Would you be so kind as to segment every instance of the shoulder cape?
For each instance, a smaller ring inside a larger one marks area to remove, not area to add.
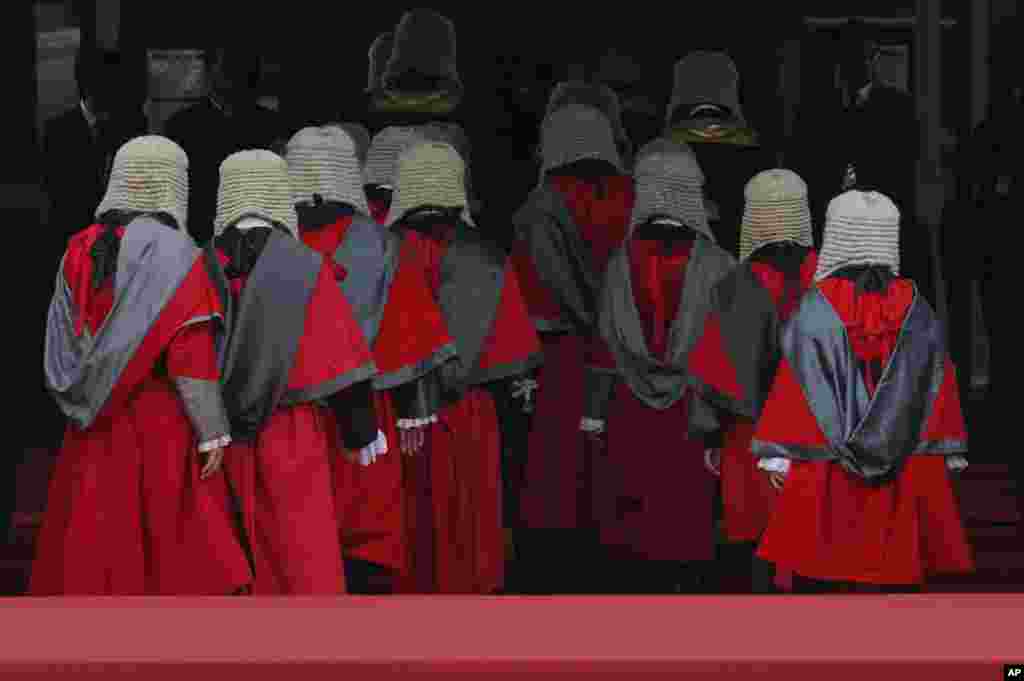
[[[258,433],[276,408],[288,402],[286,392],[290,372],[295,363],[309,305],[324,260],[321,256],[291,237],[274,230],[250,275],[237,305],[233,305],[226,277],[211,243],[207,252],[207,262],[216,285],[229,309],[230,333],[226,344],[220,350],[224,400],[232,424],[233,436],[239,439],[250,439]],[[305,399],[317,399],[317,395],[303,395]]]
[[[732,257],[707,239],[697,238],[686,269],[683,295],[669,335],[669,357],[664,360],[650,354],[635,301],[629,258],[625,247],[618,249],[609,263],[601,299],[600,316],[601,335],[615,359],[618,371],[636,397],[649,407],[661,410],[669,408],[685,395],[686,388],[696,386],[688,369],[687,356],[698,339],[710,307],[711,289],[733,266]],[[694,414],[704,421],[708,414]]]
[[[943,385],[947,355],[943,331],[931,307],[915,288],[915,297],[901,328],[896,348],[888,360],[874,395],[869,394],[841,320],[820,289],[814,287],[804,298],[782,333],[782,353],[794,373],[812,414],[827,442],[826,446],[816,447],[753,440],[752,448],[756,456],[836,461],[852,474],[870,482],[885,482],[898,473],[907,457],[917,452],[953,454],[963,451],[963,442],[924,443],[926,425]]]
[[[76,334],[75,319],[80,312],[75,309],[72,292],[64,275],[65,260],[62,262],[48,316],[45,345],[44,371],[48,388],[67,417],[80,428],[88,428],[106,404],[125,369],[135,356],[192,270],[201,252],[187,236],[151,218],[144,217],[132,221],[127,227],[121,241],[115,278],[114,304],[109,315],[94,337],[86,325],[81,335]],[[159,324],[165,336],[158,344],[145,343],[147,347],[158,352],[150,358],[154,363],[181,324]],[[182,324],[203,320],[180,319]]]

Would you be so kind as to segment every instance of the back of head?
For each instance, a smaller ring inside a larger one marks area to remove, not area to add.
[[[352,140],[355,146],[355,151],[361,166],[365,164],[368,152],[371,142],[371,136],[369,130],[363,124],[352,122],[343,122],[335,125],[344,131]]]
[[[740,75],[735,63],[727,53],[718,51],[697,51],[689,54],[675,64],[673,89],[666,117],[667,133],[684,141],[723,143],[745,146],[757,146],[757,136],[747,123],[740,103]]]
[[[374,136],[367,154],[367,160],[364,166],[364,183],[371,185],[393,186],[395,182],[395,176],[398,157],[409,146],[423,139],[422,133],[419,129],[409,126],[392,126],[382,130]]]
[[[839,195],[831,201],[828,207],[823,241],[815,280],[821,280],[846,267],[857,265],[870,265],[888,267],[894,275],[899,275],[900,259],[900,212],[892,200],[881,193],[852,190]]]
[[[694,155],[684,148],[668,148],[650,150],[644,155],[638,157],[634,173],[637,194],[631,223],[634,227],[656,217],[667,217],[677,220],[713,242],[714,238],[709,225],[703,198],[704,175]]]
[[[185,231],[187,224],[188,190],[188,159],[184,151],[176,143],[162,136],[148,135],[135,138],[124,144],[115,155],[105,195],[95,213],[97,220],[110,211],[121,211],[165,214],[173,218],[179,229]]]
[[[744,191],[745,205],[740,238],[740,260],[747,260],[760,248],[773,243],[790,242],[809,248],[813,247],[813,231],[806,182],[795,173],[789,170],[778,168],[757,173],[747,184]]]
[[[220,176],[214,232],[218,236],[242,219],[248,217],[257,217],[269,221],[297,237],[297,219],[291,187],[288,165],[284,159],[268,150],[247,150],[232,154],[223,161],[220,167]]]
[[[321,200],[351,205],[354,209],[365,215],[369,215],[355,143],[345,130],[338,126],[306,127],[294,135],[287,144],[286,157],[295,204],[315,203],[318,195]]]
[[[463,222],[473,224],[468,208],[469,204],[465,186],[466,164],[454,147],[446,142],[424,140],[405,149],[400,155],[397,165],[397,179],[394,197],[387,220],[389,226],[398,222],[410,212],[426,206],[447,209],[461,208]]]
[[[627,166],[632,155],[632,145],[622,121],[622,108],[617,94],[607,85],[600,83],[591,83],[577,80],[557,83],[550,96],[545,115],[569,105],[578,104],[599,110],[606,116],[611,124],[615,140],[621,158]]]
[[[542,124],[540,150],[542,165],[542,174],[559,167],[585,159],[598,159],[608,163],[621,172],[623,168],[622,159],[615,141],[612,125],[606,116],[598,109],[578,104],[569,104],[554,111],[545,118]]]
[[[402,92],[433,92],[434,88],[420,89],[402,82],[411,75],[437,79],[438,90],[460,85],[456,61],[456,33],[453,21],[435,11],[423,8],[409,11],[404,14],[395,30],[393,47],[383,77],[385,88]]]

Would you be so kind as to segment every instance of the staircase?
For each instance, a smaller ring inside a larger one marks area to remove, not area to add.
[[[965,525],[976,554],[977,572],[970,576],[945,578],[929,583],[929,591],[942,593],[965,592],[1024,592],[1024,533],[1016,499],[1017,489],[1006,464],[972,463],[959,480],[958,489]],[[27,451],[17,473],[17,511],[6,543],[0,543],[0,596],[21,594],[25,592],[33,553],[33,542],[44,508],[48,479],[55,453],[42,449]]]

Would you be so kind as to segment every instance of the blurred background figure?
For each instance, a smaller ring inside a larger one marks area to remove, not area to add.
[[[70,236],[93,223],[94,213],[104,193],[114,155],[123,143],[147,132],[147,123],[143,109],[144,92],[119,52],[97,48],[84,48],[78,52],[75,67],[75,76],[79,93],[78,105],[45,122],[43,134],[43,174],[45,187],[51,206],[48,232],[55,242],[48,252],[54,270]]]
[[[260,60],[258,52],[240,49],[214,48],[205,52],[208,94],[202,101],[175,114],[167,121],[164,133],[186,150],[190,160],[190,181],[189,230],[198,243],[203,244],[212,238],[220,163],[231,154],[248,149],[280,148],[288,133],[281,115],[256,103]]]

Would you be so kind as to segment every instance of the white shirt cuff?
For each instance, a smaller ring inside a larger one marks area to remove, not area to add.
[[[199,443],[198,450],[201,453],[206,453],[217,449],[224,448],[231,444],[232,440],[230,435],[224,435],[220,437],[200,444]]]
[[[439,422],[437,415],[430,415],[430,417],[414,419],[399,419],[397,423],[397,428],[402,429],[412,429],[419,428]]]
[[[604,420],[594,419],[586,417],[582,417],[580,423],[580,430],[589,433],[603,433],[605,428],[605,424]]]
[[[945,457],[948,470],[955,472],[961,472],[968,467],[968,461],[963,455],[953,455]]]
[[[791,464],[790,460],[782,457],[776,457],[774,458],[764,458],[759,460],[757,465],[760,470],[766,471],[772,473],[779,473],[785,475],[789,472]]]

